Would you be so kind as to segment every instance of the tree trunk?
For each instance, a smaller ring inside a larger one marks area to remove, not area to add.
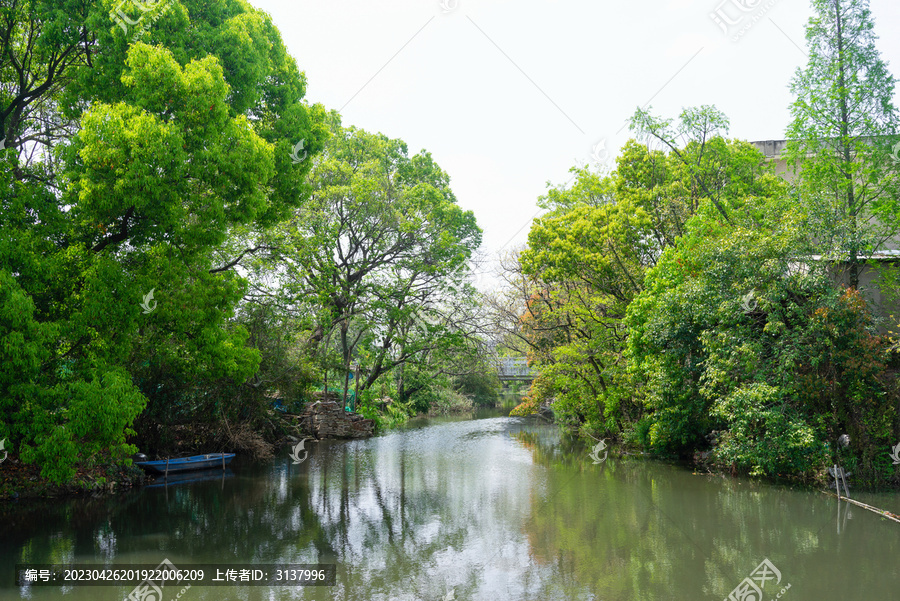
[[[345,319],[341,325],[341,338],[343,358],[344,376],[342,406],[347,407],[347,397],[349,385],[350,353],[350,349],[347,334],[349,327],[349,321]]]
[[[844,53],[844,43],[840,0],[834,0],[837,48],[838,52],[838,73],[839,87],[842,91],[840,103],[841,108],[840,137],[839,141],[847,187],[846,191],[847,213],[850,223],[851,232],[850,237],[850,286],[858,290],[860,273],[858,256],[857,237],[858,226],[857,219],[857,209],[855,205],[854,183],[851,167],[851,151],[847,138],[849,134],[849,109],[847,104],[846,83],[846,61]]]

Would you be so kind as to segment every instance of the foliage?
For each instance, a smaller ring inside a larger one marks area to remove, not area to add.
[[[416,414],[411,402],[406,404],[396,403],[390,403],[380,417],[380,426],[386,429],[399,426],[406,424],[411,417]]]
[[[0,10],[3,61],[0,65],[0,123],[6,149],[0,154],[0,333],[12,344],[0,350],[0,418],[24,460],[39,463],[43,476],[59,483],[72,479],[76,469],[100,460],[122,463],[132,448],[125,443],[135,422],[141,441],[154,441],[159,424],[199,417],[227,429],[229,421],[248,418],[262,408],[261,391],[245,384],[257,371],[263,354],[248,345],[249,330],[232,320],[247,286],[233,268],[256,249],[238,246],[228,238],[238,228],[276,223],[304,200],[309,162],[293,164],[289,153],[300,138],[311,156],[325,145],[324,111],[302,103],[306,83],[266,14],[238,0],[213,3],[189,0],[160,3],[141,42],[110,19],[110,2],[32,1],[9,4]]]
[[[802,216],[770,207],[772,217],[764,229],[755,224],[724,226],[699,217],[691,222],[689,234],[666,253],[647,276],[648,288],[628,307],[629,355],[634,370],[645,380],[646,404],[651,413],[648,429],[643,423],[644,443],[657,451],[686,454],[713,441],[713,461],[756,475],[813,477],[832,457],[828,447],[844,432],[854,440],[854,454],[871,458],[887,445],[897,413],[891,403],[872,400],[860,405],[860,396],[883,396],[885,392],[877,377],[886,359],[886,340],[872,335],[872,319],[857,291],[837,291],[820,262],[800,262],[795,253],[806,246],[801,234]],[[869,484],[878,478],[870,468],[863,468],[856,476]]]
[[[553,389],[551,380],[547,378],[538,378],[532,382],[527,393],[519,404],[511,410],[510,416],[524,417],[537,414],[541,407],[542,403],[548,399],[552,399]]]
[[[711,462],[755,475],[815,478],[833,461],[855,471],[857,482],[874,485],[894,475],[883,454],[898,431],[898,386],[888,339],[875,334],[876,321],[859,291],[835,286],[836,269],[825,228],[827,218],[817,204],[824,196],[810,188],[793,189],[775,175],[760,153],[746,142],[725,140],[728,120],[712,106],[684,110],[678,125],[638,109],[631,126],[649,145],[627,144],[608,178],[577,168],[573,187],[552,189],[541,203],[551,211],[532,226],[528,246],[506,273],[525,310],[511,320],[509,297],[491,299],[506,345],[524,347],[541,374],[513,415],[528,415],[550,400],[560,425],[583,436],[614,436],[658,454],[688,455],[706,448]],[[871,167],[866,175],[890,197],[893,173]],[[834,443],[845,432],[854,443],[839,455]],[[873,200],[873,209],[898,212]],[[817,180],[814,166],[804,187]]]
[[[537,414],[540,407],[540,399],[534,396],[529,395],[524,398],[522,402],[517,405],[510,411],[509,415],[512,417],[525,417]]]
[[[859,288],[864,256],[883,249],[900,231],[900,165],[892,155],[900,133],[900,117],[892,102],[895,81],[875,47],[874,22],[866,0],[812,0],[813,14],[805,30],[809,49],[807,66],[796,71],[790,87],[796,98],[791,107],[793,119],[786,133],[789,142],[786,155],[787,161],[800,169],[799,184],[810,218],[810,231],[819,241],[819,254],[846,261],[849,285]]]
[[[314,362],[305,343],[311,326],[285,311],[274,303],[246,303],[238,319],[250,332],[248,344],[260,351],[261,357],[259,369],[247,383],[252,388],[261,390],[280,400],[288,411],[299,413],[301,407],[310,396],[313,388],[318,379]]]
[[[312,316],[311,332],[305,343],[319,363],[323,380],[334,377],[349,392],[354,362],[361,376],[351,387],[364,393],[389,376],[398,378],[397,395],[401,403],[415,397],[422,383],[442,374],[453,356],[477,351],[477,310],[472,287],[467,283],[468,262],[482,238],[472,213],[460,209],[449,186],[449,178],[425,151],[409,156],[405,143],[358,129],[341,127],[339,115],[329,116],[331,135],[323,155],[315,160],[308,179],[312,197],[285,222],[257,233],[258,245],[265,245],[271,252],[254,260],[252,278],[259,288],[287,300],[293,312]],[[416,398],[415,410],[427,411],[427,396],[423,390]]]
[[[645,215],[624,202],[593,208],[581,205],[567,212],[543,219],[534,225],[529,236],[529,248],[520,255],[524,271],[541,279],[546,284],[542,290],[535,290],[527,303],[522,321],[534,344],[531,358],[541,371],[540,380],[548,382],[556,398],[554,407],[563,420],[590,421],[600,431],[613,431],[620,401],[629,395],[622,387],[623,375],[620,350],[624,342],[624,329],[619,325],[627,304],[642,280],[641,244],[637,241]]]
[[[518,256],[522,274],[518,280],[526,309],[510,332],[527,340],[529,357],[541,374],[517,414],[535,410],[542,402],[552,399],[557,420],[569,429],[596,436],[615,434],[641,420],[645,405],[640,402],[641,382],[634,380],[624,353],[628,332],[624,319],[628,306],[643,289],[646,270],[686,232],[686,224],[692,216],[703,213],[734,219],[734,211],[747,211],[753,220],[760,217],[746,206],[748,197],[775,195],[786,188],[764,164],[762,154],[745,142],[727,140],[717,135],[727,130],[727,119],[712,106],[683,110],[677,130],[670,123],[639,110],[632,123],[641,136],[661,142],[667,152],[628,142],[613,174],[603,179],[586,169],[574,169],[576,177],[571,189],[555,188],[541,201],[553,211],[532,226],[528,247]],[[684,140],[682,148],[677,145],[678,136]]]
[[[475,404],[481,406],[494,406],[498,400],[502,385],[496,373],[484,367],[477,368],[472,371],[453,377],[454,390],[462,395],[471,397]]]
[[[474,403],[471,399],[453,390],[447,389],[442,389],[436,395],[436,399],[430,403],[428,415],[442,415],[471,412],[474,408]]]

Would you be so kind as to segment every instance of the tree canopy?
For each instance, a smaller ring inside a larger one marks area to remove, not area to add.
[[[304,104],[305,81],[267,15],[240,1],[209,3],[189,0],[160,4],[141,40],[130,39],[136,30],[119,27],[108,12],[113,3],[28,1],[6,2],[1,10],[3,58],[0,68],[0,115],[3,127],[0,269],[3,283],[2,336],[11,342],[1,349],[0,415],[3,431],[24,460],[40,464],[43,475],[58,483],[73,478],[75,466],[120,459],[134,449],[125,443],[131,424],[149,403],[157,415],[191,412],[183,396],[174,401],[159,380],[150,386],[150,373],[163,371],[176,381],[225,378],[240,382],[255,374],[260,353],[247,345],[247,329],[228,321],[245,288],[234,268],[234,257],[220,254],[231,230],[247,223],[274,224],[306,199],[307,163],[293,164],[288,155],[301,138],[311,153],[319,151],[327,135],[322,108]],[[143,310],[141,301],[153,292],[153,310]]]
[[[896,80],[889,72],[875,45],[874,22],[866,0],[812,0],[814,13],[805,29],[809,55],[806,67],[798,69],[791,83],[791,90],[795,97],[791,110],[793,119],[787,131],[789,142],[786,158],[799,169],[799,184],[811,217],[809,223],[823,256],[848,262],[850,286],[859,287],[861,267],[865,256],[884,249],[886,244],[893,244],[900,233],[900,164],[892,147],[899,141],[898,114],[892,102]]]

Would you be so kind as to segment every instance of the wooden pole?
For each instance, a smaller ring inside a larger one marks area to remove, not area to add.
[[[352,410],[353,408],[354,412],[358,401],[359,376],[359,366],[358,362],[354,365],[355,369],[355,375],[354,379],[355,385],[354,398]]]
[[[892,513],[849,498],[845,498],[842,500],[873,512],[893,521],[900,523],[900,516]],[[823,491],[825,494],[832,495],[829,491]]]
[[[224,473],[225,467],[225,454],[224,452],[220,455],[222,455],[222,467]]]
[[[841,507],[840,499],[838,499],[837,510],[837,534],[840,535],[841,529],[841,523],[840,519]]]
[[[840,484],[838,468],[837,463],[833,466],[835,482],[838,500],[841,500],[840,488]]]
[[[165,477],[167,478],[169,465],[169,458],[167,458],[166,463]]]

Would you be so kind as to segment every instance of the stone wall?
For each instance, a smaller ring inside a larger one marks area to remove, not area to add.
[[[366,419],[357,414],[346,412],[340,404],[331,400],[324,401],[317,401],[308,405],[300,419],[299,425],[302,430],[318,439],[333,438],[361,438],[373,436],[375,420]]]

